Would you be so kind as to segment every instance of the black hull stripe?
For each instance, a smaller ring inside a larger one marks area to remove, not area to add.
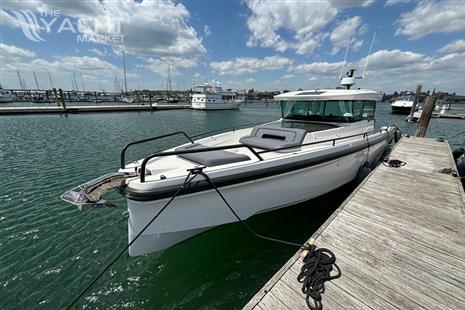
[[[314,158],[268,168],[258,171],[255,170],[221,177],[211,179],[217,187],[223,187],[277,175],[299,170],[331,161],[358,152],[367,148],[367,144],[363,143],[362,145],[333,153]],[[149,201],[162,199],[172,197],[178,189],[180,185],[168,186],[170,187],[159,188],[149,191],[142,191],[124,186],[121,187],[117,190],[128,199],[136,201]],[[185,195],[202,191],[211,190],[212,188],[210,184],[204,180],[199,180],[191,183],[181,192],[177,196]],[[387,137],[383,135],[369,141],[370,146],[386,141]]]

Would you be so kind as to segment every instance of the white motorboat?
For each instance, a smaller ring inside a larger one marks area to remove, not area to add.
[[[403,114],[407,115],[411,113],[410,112],[414,102],[414,95],[410,93],[407,94],[399,98],[391,104],[392,113],[395,114]]]
[[[244,101],[236,100],[236,94],[230,90],[224,91],[220,85],[219,81],[211,81],[202,85],[198,85],[193,88],[193,91],[191,105],[193,109],[200,110],[230,110],[239,109],[240,104]]]
[[[121,98],[124,103],[126,103],[130,104],[134,103],[135,99],[134,96],[125,95],[127,96],[122,96],[122,98]]]
[[[12,93],[10,91],[4,90],[0,85],[0,103],[8,103],[13,102],[14,97]]]
[[[63,194],[61,198],[76,205],[82,209],[106,204],[100,197],[109,188],[115,188],[127,198],[129,218],[128,222],[129,254],[134,256],[162,250],[206,230],[225,224],[238,221],[237,217],[228,209],[213,187],[218,188],[242,220],[257,214],[285,207],[320,196],[354,180],[362,167],[375,165],[393,137],[400,134],[395,127],[384,127],[375,131],[374,115],[376,104],[381,98],[381,93],[371,90],[349,88],[356,81],[352,75],[341,80],[348,89],[323,89],[288,92],[274,97],[281,104],[282,118],[273,122],[240,129],[234,129],[197,140],[183,131],[133,142],[125,146],[121,154],[121,167],[117,173],[109,174],[82,185]],[[155,153],[132,163],[125,164],[125,150],[133,145],[169,137],[177,134],[184,135],[188,143],[162,152]],[[193,181],[185,183],[190,172],[196,176]],[[170,206],[165,205],[176,195]],[[159,217],[152,221],[158,212]]]

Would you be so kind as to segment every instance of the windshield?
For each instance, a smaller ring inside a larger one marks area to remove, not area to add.
[[[281,102],[282,117],[285,119],[317,121],[342,122],[353,122],[368,119],[373,119],[375,111],[376,101],[347,100],[335,100],[313,101],[298,101],[286,100]]]

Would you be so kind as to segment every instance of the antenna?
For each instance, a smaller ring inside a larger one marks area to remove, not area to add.
[[[340,72],[339,80],[341,80],[342,76],[342,75],[346,61],[347,56],[350,44],[352,40],[352,37],[351,37],[348,42],[347,47],[345,53],[343,64]]]
[[[371,54],[372,49],[374,42],[376,34],[376,32],[374,32],[373,36],[369,50],[366,60],[362,76],[363,79],[365,76],[365,74],[368,63],[368,59]]]

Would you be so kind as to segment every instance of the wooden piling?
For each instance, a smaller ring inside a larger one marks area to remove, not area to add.
[[[94,92],[95,99],[95,103],[98,103],[98,97],[97,92]]]
[[[415,96],[408,119],[408,122],[412,122],[413,120],[413,116],[417,106],[421,90],[422,86],[421,84],[418,84],[416,90]]]
[[[423,107],[423,110],[418,123],[416,134],[417,137],[424,137],[426,133],[431,117],[433,111],[435,106],[435,104],[438,98],[438,95],[433,93],[433,95],[427,97],[425,104]]]
[[[59,91],[61,102],[63,110],[66,114],[67,111],[67,108],[65,102],[62,89],[60,87]]]
[[[150,110],[154,109],[153,108],[152,103],[152,95],[151,91],[148,91],[148,95],[149,99]]]
[[[57,93],[57,89],[55,88],[53,88],[53,92],[54,94],[55,100],[58,106],[60,105],[59,100]]]

